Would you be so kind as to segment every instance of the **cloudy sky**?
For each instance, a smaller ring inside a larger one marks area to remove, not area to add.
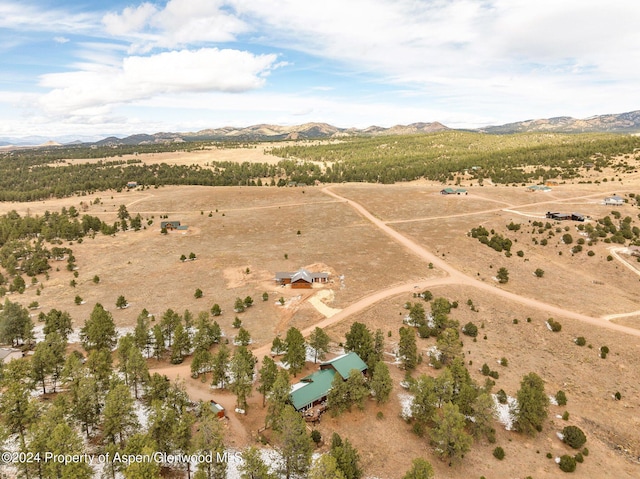
[[[291,124],[326,122],[343,127],[389,126],[421,121],[439,121],[451,127],[471,127],[564,115],[582,118],[598,114],[640,110],[640,6],[637,0],[315,0],[173,0],[156,2],[73,0],[0,0],[0,136],[119,135],[165,131],[190,131],[223,126],[245,126],[260,123]]]

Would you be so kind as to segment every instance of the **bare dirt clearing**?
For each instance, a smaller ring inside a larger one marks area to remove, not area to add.
[[[208,147],[198,150],[155,153],[129,154],[116,157],[79,159],[65,160],[67,164],[96,163],[100,162],[137,160],[147,164],[159,164],[163,163],[179,165],[197,165],[205,167],[212,162],[241,162],[277,164],[282,159],[269,154],[264,151],[279,145],[270,143],[259,143],[254,145],[235,148],[226,148]]]

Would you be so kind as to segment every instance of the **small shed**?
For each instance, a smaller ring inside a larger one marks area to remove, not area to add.
[[[224,407],[213,400],[210,400],[210,408],[213,413],[219,418],[221,419],[225,417],[225,411]]]
[[[622,205],[626,202],[625,201],[623,197],[616,195],[612,195],[614,196],[605,197],[604,202],[605,205],[613,205],[615,206]]]
[[[161,229],[165,229],[169,230],[180,229],[181,224],[180,221],[176,220],[171,220],[173,221],[162,221],[161,224]]]
[[[133,181],[129,181],[127,184],[127,188],[136,188],[138,186],[137,182]]]

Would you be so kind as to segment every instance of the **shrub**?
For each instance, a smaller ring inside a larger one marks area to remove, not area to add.
[[[563,455],[560,459],[559,465],[560,469],[564,472],[574,472],[576,468],[576,462],[575,458],[569,455]]]
[[[505,452],[504,452],[503,448],[502,448],[498,446],[493,451],[493,456],[499,460],[503,460],[505,456]]]
[[[500,364],[505,367],[509,366],[508,365],[508,361],[506,357],[502,357],[500,360]]]
[[[315,444],[319,444],[322,439],[322,436],[320,432],[316,429],[314,429],[311,433],[311,438]]]
[[[552,332],[557,332],[561,331],[562,327],[562,326],[559,322],[554,320],[553,318],[549,318],[547,322]]]
[[[471,337],[476,337],[478,333],[478,328],[474,323],[470,322],[468,322],[462,329],[463,334],[464,334]]]
[[[487,376],[489,375],[491,371],[488,365],[489,364],[484,363],[481,369],[481,373],[485,376]]]
[[[587,447],[583,448],[582,453],[583,456],[587,456],[589,455],[589,451]]]
[[[518,320],[517,318],[514,318],[512,322],[517,325],[519,321]]]
[[[504,390],[503,389],[499,389],[501,390],[497,391],[496,396],[498,400],[501,404],[506,404],[507,402],[507,396]]]
[[[499,379],[499,373],[496,371],[490,371],[489,376],[493,378],[494,379]]]
[[[586,343],[586,339],[583,337],[581,336],[575,339],[575,344],[577,344],[579,346],[584,346]]]
[[[585,443],[587,439],[583,431],[579,427],[575,426],[567,426],[562,430],[563,438],[563,442],[567,444],[574,449],[578,449],[582,447]]]
[[[570,416],[569,412],[567,411],[565,411],[562,416],[562,418],[564,421],[568,421],[568,420]]]
[[[596,253],[592,250],[589,250],[587,253],[587,254],[589,257],[593,257],[595,254]]]
[[[617,401],[621,400],[621,393],[618,391],[617,391],[614,396]]]
[[[537,268],[534,272],[535,276],[539,278],[542,278],[544,275],[544,270],[540,269],[542,268]]]
[[[565,392],[561,390],[560,390],[556,393],[555,398],[559,406],[563,406],[567,404],[567,398]]]
[[[575,460],[579,463],[583,463],[584,461],[583,455],[581,453],[577,453],[575,456]]]
[[[549,451],[546,455],[547,458],[550,459],[553,457],[551,453]]]
[[[613,256],[609,255],[607,257],[607,261],[613,261]]]

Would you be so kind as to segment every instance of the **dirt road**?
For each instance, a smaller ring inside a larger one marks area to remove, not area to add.
[[[597,318],[567,310],[535,299],[518,295],[468,276],[453,267],[437,256],[395,230],[379,219],[374,216],[360,204],[339,195],[331,191],[331,187],[326,187],[323,192],[337,199],[342,200],[386,234],[427,263],[431,263],[449,275],[448,277],[435,279],[431,284],[459,284],[473,287],[504,298],[554,315],[567,317],[585,322],[589,324],[640,337],[640,330],[612,323],[603,318]],[[321,323],[329,322],[325,326],[331,325],[347,316],[343,314],[348,310],[350,314],[366,308],[372,305],[376,295],[375,294],[363,299],[343,310],[342,314],[334,316]],[[359,309],[355,309],[355,305],[359,305]]]

